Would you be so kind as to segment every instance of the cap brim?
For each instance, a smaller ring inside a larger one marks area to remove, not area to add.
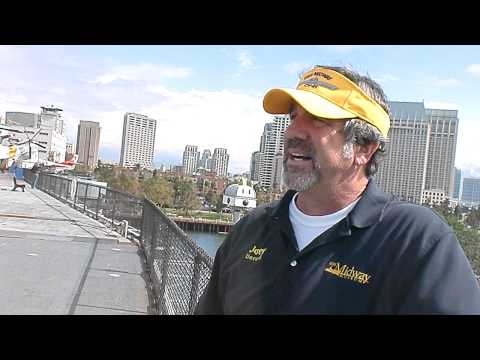
[[[268,91],[264,97],[263,104],[264,109],[267,113],[274,114],[288,114],[292,103],[292,100],[296,102],[309,113],[315,116],[328,119],[345,119],[358,117],[354,114],[345,110],[326,99],[320,96],[310,92],[302,90],[278,88]]]

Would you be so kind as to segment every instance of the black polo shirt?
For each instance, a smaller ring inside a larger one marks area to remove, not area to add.
[[[393,314],[410,313],[480,314],[480,289],[469,263],[452,230],[441,218],[428,208],[397,200],[381,191],[371,179],[360,200],[347,217],[316,238],[303,251],[298,251],[297,243],[289,217],[289,204],[295,192],[288,191],[281,201],[257,208],[240,220],[231,231],[217,252],[210,281],[196,309],[197,314]]]

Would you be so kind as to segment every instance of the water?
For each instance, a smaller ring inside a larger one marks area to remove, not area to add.
[[[199,246],[207,252],[213,259],[219,247],[222,243],[226,236],[225,234],[212,233],[208,232],[189,231],[185,232],[196,242],[198,246]]]

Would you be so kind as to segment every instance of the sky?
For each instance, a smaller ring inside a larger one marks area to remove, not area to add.
[[[473,176],[480,176],[480,165],[478,139],[480,128],[480,46],[401,46],[397,45],[369,46],[356,45],[268,46],[221,45],[215,46],[116,46],[106,45],[84,46],[0,46],[0,116],[5,116],[5,112],[14,111],[39,113],[41,106],[53,105],[62,108],[68,142],[75,143],[79,120],[98,121],[101,127],[100,159],[119,161],[124,113],[129,112],[141,113],[157,120],[154,165],[180,165],[185,145],[197,145],[201,151],[218,147],[227,148],[230,155],[229,173],[241,173],[249,171],[251,154],[259,149],[264,124],[274,118],[262,108],[263,95],[270,89],[276,87],[295,87],[300,73],[314,65],[348,66],[363,74],[368,74],[382,86],[389,100],[423,102],[427,108],[456,109],[460,120],[455,165]]]

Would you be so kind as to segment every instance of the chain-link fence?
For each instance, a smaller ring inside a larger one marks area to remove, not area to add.
[[[199,299],[209,281],[214,261],[186,234],[153,203],[147,199],[141,199],[133,195],[115,190],[75,178],[71,178],[50,174],[41,173],[37,182],[37,188],[60,200],[68,203],[76,209],[112,227],[123,235],[138,240],[146,263],[146,271],[150,282],[149,286],[152,293],[155,311],[159,314],[192,314]],[[26,171],[25,180],[31,184],[33,176],[30,171]]]
[[[153,291],[159,301],[156,305],[159,314],[192,314],[199,299],[209,281],[213,264],[212,260],[204,251],[155,205],[150,200],[144,199],[144,207],[143,222],[141,243],[147,259],[147,270],[150,276]]]

